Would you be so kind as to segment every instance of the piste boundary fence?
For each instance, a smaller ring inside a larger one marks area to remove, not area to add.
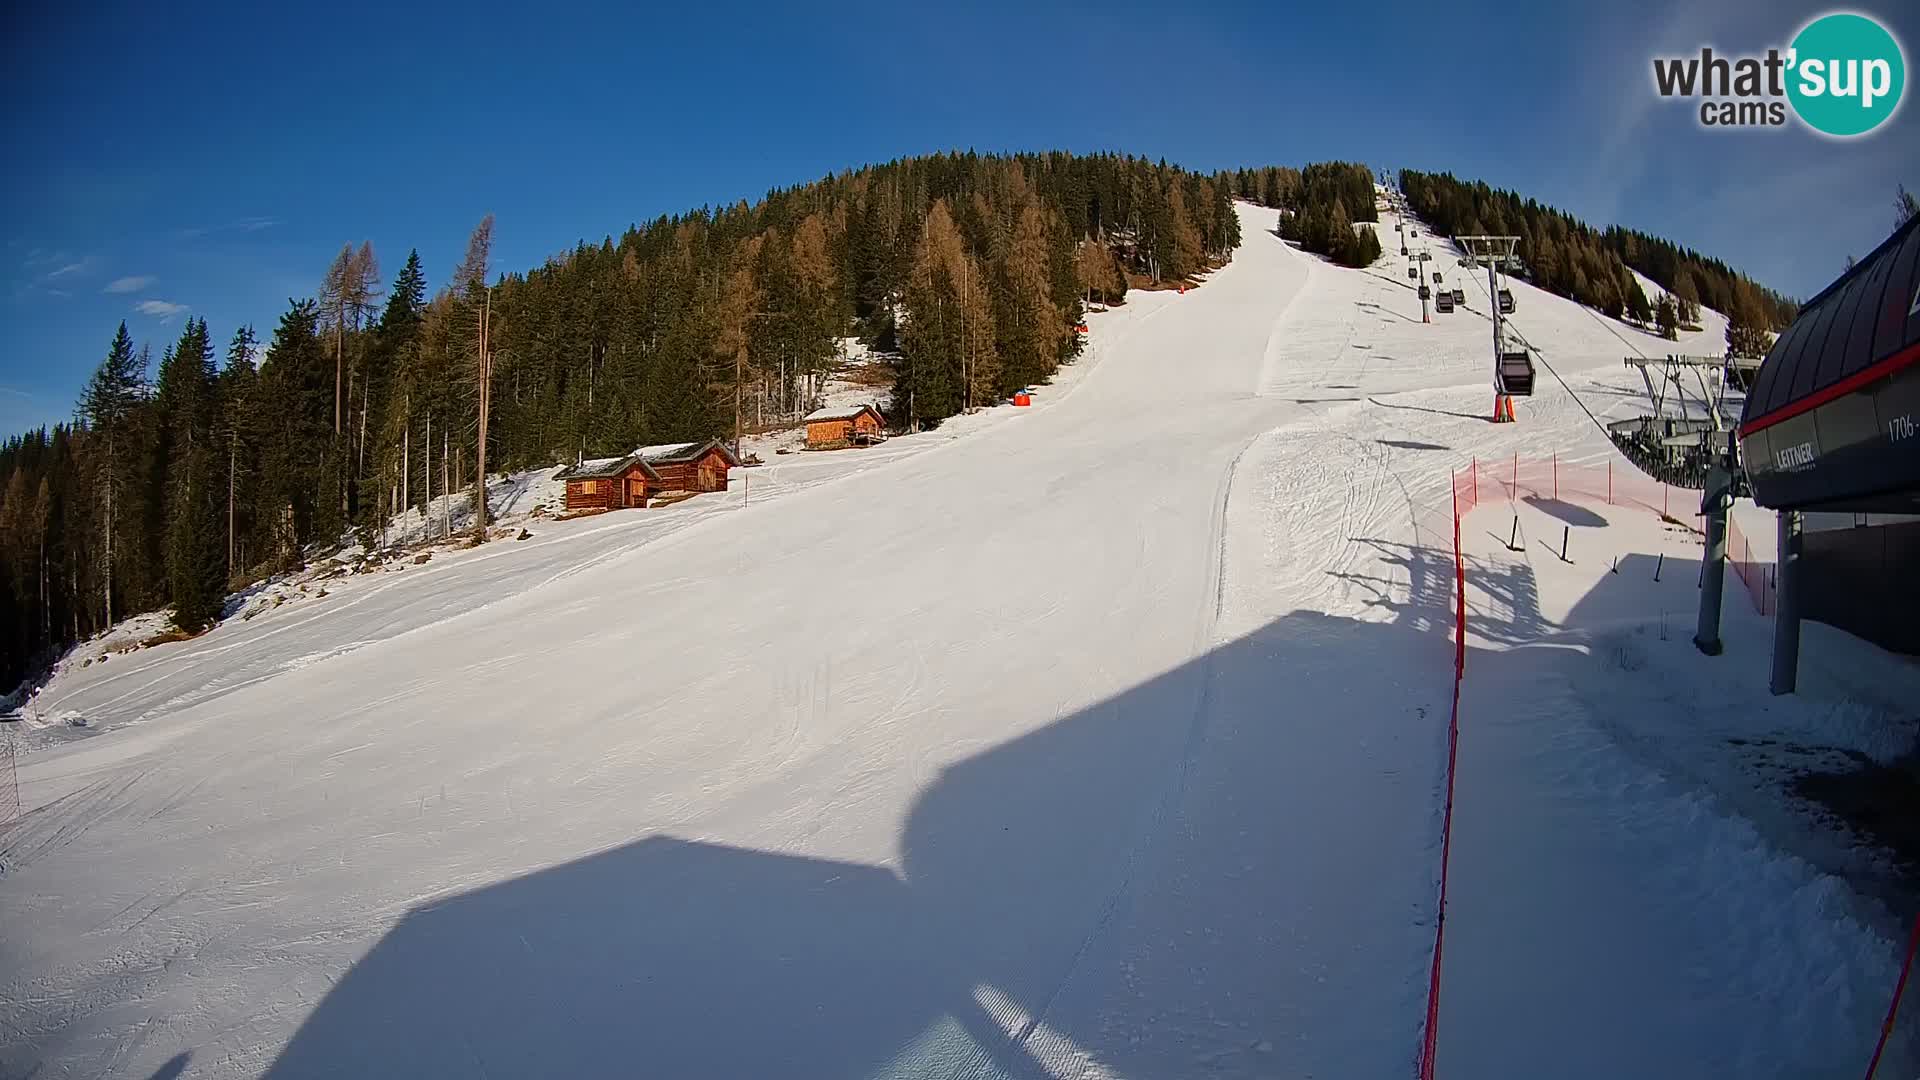
[[[1460,721],[1460,693],[1465,671],[1467,630],[1466,563],[1461,542],[1462,520],[1484,500],[1582,502],[1638,507],[1697,533],[1703,532],[1699,492],[1662,483],[1633,468],[1618,468],[1611,459],[1599,465],[1563,462],[1555,455],[1544,459],[1515,457],[1487,464],[1473,458],[1467,468],[1452,472],[1450,492],[1454,594],[1453,603],[1453,683],[1448,725],[1441,838],[1441,859],[1434,942],[1423,1036],[1417,1071],[1420,1080],[1434,1080],[1451,846],[1451,830]],[[1740,549],[1752,566],[1751,548],[1742,536]]]
[[[1434,942],[1422,1043],[1417,1065],[1418,1080],[1434,1080],[1451,846],[1451,829],[1459,735],[1460,693],[1465,671],[1467,627],[1466,564],[1461,542],[1462,520],[1486,499],[1576,501],[1600,501],[1610,505],[1637,506],[1696,533],[1704,533],[1699,492],[1662,483],[1633,468],[1617,468],[1611,459],[1602,465],[1564,463],[1554,456],[1544,459],[1515,457],[1488,464],[1473,458],[1468,467],[1451,473],[1451,516],[1454,595],[1453,610],[1453,683],[1448,725],[1441,841],[1441,859]],[[1760,615],[1772,615],[1776,609],[1776,573],[1773,561],[1756,558],[1750,541],[1731,513],[1728,517],[1728,560]],[[1866,1080],[1873,1080],[1889,1040],[1920,941],[1920,918],[1916,918],[1907,943],[1899,975],[1865,1073]]]

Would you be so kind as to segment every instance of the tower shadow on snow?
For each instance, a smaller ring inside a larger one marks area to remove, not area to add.
[[[1025,1078],[1047,1075],[1028,1038],[1041,1020],[1095,1062],[1124,1074],[1164,1075],[1169,1060],[1192,1061],[1191,1032],[1159,1026],[1143,1031],[1079,1030],[1051,1008],[1104,930],[1138,899],[1153,854],[1191,828],[1181,817],[1190,794],[1248,789],[1248,768],[1327,769],[1297,752],[1301,735],[1350,742],[1353,718],[1299,704],[1299,687],[1338,679],[1365,686],[1389,656],[1410,684],[1433,689],[1420,712],[1373,718],[1378,728],[1433,740],[1434,775],[1414,778],[1422,811],[1379,824],[1402,838],[1413,829],[1435,845],[1451,658],[1451,552],[1368,541],[1407,574],[1401,585],[1369,581],[1384,622],[1295,612],[1114,696],[946,768],[919,793],[899,840],[899,868],[656,835],[413,908],[344,975],[308,1017],[266,1074],[274,1080],[314,1077],[592,1076],[849,1078],[938,1075]],[[1436,867],[1377,865],[1351,855],[1374,839],[1310,831],[1301,871],[1233,887],[1282,891],[1345,872],[1426,875]],[[1515,639],[1537,629],[1528,569],[1493,564],[1474,571],[1513,615],[1480,615],[1475,630]],[[1420,1035],[1418,1004],[1369,1025],[1365,1046],[1410,1061]],[[1190,978],[1185,957],[1148,956],[1138,975]],[[1334,970],[1353,942],[1310,940],[1288,946],[1329,950]],[[1410,956],[1405,983],[1423,988],[1428,956]],[[1228,941],[1236,953],[1274,947],[1270,942]],[[1282,979],[1284,960],[1272,956],[1258,970]],[[1256,837],[1277,822],[1250,820]],[[1156,1010],[1205,1002],[1151,1002]]]

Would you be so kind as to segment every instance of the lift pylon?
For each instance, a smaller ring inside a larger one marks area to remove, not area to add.
[[[1510,342],[1500,296],[1512,294],[1502,285],[1506,269],[1514,257],[1520,238],[1516,236],[1471,235],[1454,237],[1472,263],[1486,266],[1493,328],[1493,380],[1495,392],[1494,422],[1510,422],[1514,420],[1512,397],[1531,395],[1535,374],[1531,353],[1517,340]]]

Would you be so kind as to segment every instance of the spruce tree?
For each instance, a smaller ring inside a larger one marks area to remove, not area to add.
[[[221,519],[224,500],[218,498],[219,459],[215,442],[216,388],[212,349],[205,321],[190,319],[161,369],[155,399],[167,449],[166,575],[177,627],[195,634],[217,620],[225,593],[224,523]]]
[[[217,380],[216,453],[223,453],[226,484],[226,569],[230,577],[247,566],[250,552],[244,544],[252,532],[256,500],[259,451],[264,433],[258,425],[259,407],[256,401],[258,377],[254,362],[257,339],[251,325],[243,325],[235,334],[229,346],[226,364]]]
[[[1623,282],[1623,286],[1626,290],[1626,315],[1634,322],[1644,325],[1655,316],[1654,308],[1649,302],[1644,290],[1637,280],[1630,277]],[[1671,309],[1671,300],[1663,294],[1662,299]]]
[[[1165,204],[1168,234],[1165,275],[1177,279],[1189,277],[1203,268],[1203,249],[1200,234],[1196,229],[1183,184],[1176,177],[1169,185]]]
[[[1662,294],[1654,310],[1653,317],[1660,335],[1670,340],[1677,339],[1677,327],[1678,321],[1676,304],[1670,295]],[[1644,304],[1644,295],[1641,300]]]
[[[1345,265],[1353,266],[1360,265],[1356,259],[1354,225],[1344,199],[1335,197],[1327,221],[1324,245],[1319,252]]]
[[[144,386],[144,363],[137,359],[126,323],[122,320],[107,355],[90,380],[81,400],[81,411],[99,448],[93,485],[101,497],[99,561],[103,625],[111,625],[125,599],[115,593],[117,573],[123,561],[131,554],[126,534],[127,508],[137,465],[138,421]]]
[[[340,519],[335,482],[329,474],[336,463],[326,449],[332,442],[332,361],[318,335],[319,312],[310,300],[294,300],[282,316],[259,373],[256,420],[268,433],[260,454],[260,496],[254,549],[276,569],[299,564],[299,548],[314,539],[337,539]]]
[[[969,402],[982,404],[999,371],[990,291],[974,257],[966,251],[959,232],[944,200],[936,200],[928,213],[906,290],[900,378],[893,397],[903,425],[938,421],[961,412]]]

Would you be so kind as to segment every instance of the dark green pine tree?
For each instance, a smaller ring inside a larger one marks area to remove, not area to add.
[[[188,633],[198,633],[218,621],[225,595],[224,506],[220,446],[217,437],[216,373],[207,325],[203,320],[190,320],[160,371],[156,399],[167,448],[166,577],[176,626]]]
[[[266,434],[261,449],[261,491],[254,549],[275,568],[298,564],[300,547],[316,537],[337,538],[339,522],[337,490],[327,483],[332,471],[327,455],[332,439],[332,359],[325,355],[317,336],[318,312],[311,300],[296,300],[282,316],[260,371],[255,420]]]
[[[356,523],[363,530],[377,530],[384,517],[396,512],[395,499],[402,468],[411,463],[403,462],[404,436],[412,419],[419,337],[426,304],[426,281],[417,250],[413,250],[390,286],[385,309],[374,329],[366,356],[367,440],[363,441],[356,464],[362,491]]]
[[[1626,294],[1627,316],[1632,320],[1643,325],[1653,318],[1654,310],[1638,280],[1629,277],[1623,280],[1622,286]]]
[[[1678,322],[1676,305],[1671,295],[1663,294],[1653,309],[1653,318],[1661,336],[1671,339],[1677,338],[1677,326]]]
[[[237,331],[229,346],[226,364],[217,381],[216,453],[224,456],[227,570],[229,577],[250,565],[254,552],[247,541],[254,529],[258,487],[258,457],[264,433],[258,425],[259,410],[256,402],[258,375],[254,362],[257,339],[252,327],[246,324]]]
[[[141,429],[145,365],[134,349],[126,323],[122,320],[106,357],[83,393],[80,410],[89,427],[94,445],[92,484],[102,501],[97,515],[100,531],[98,551],[101,625],[109,625],[128,608],[124,582],[129,576],[125,568],[138,550],[138,536],[128,525],[134,518],[129,507],[138,472],[143,433]]]

